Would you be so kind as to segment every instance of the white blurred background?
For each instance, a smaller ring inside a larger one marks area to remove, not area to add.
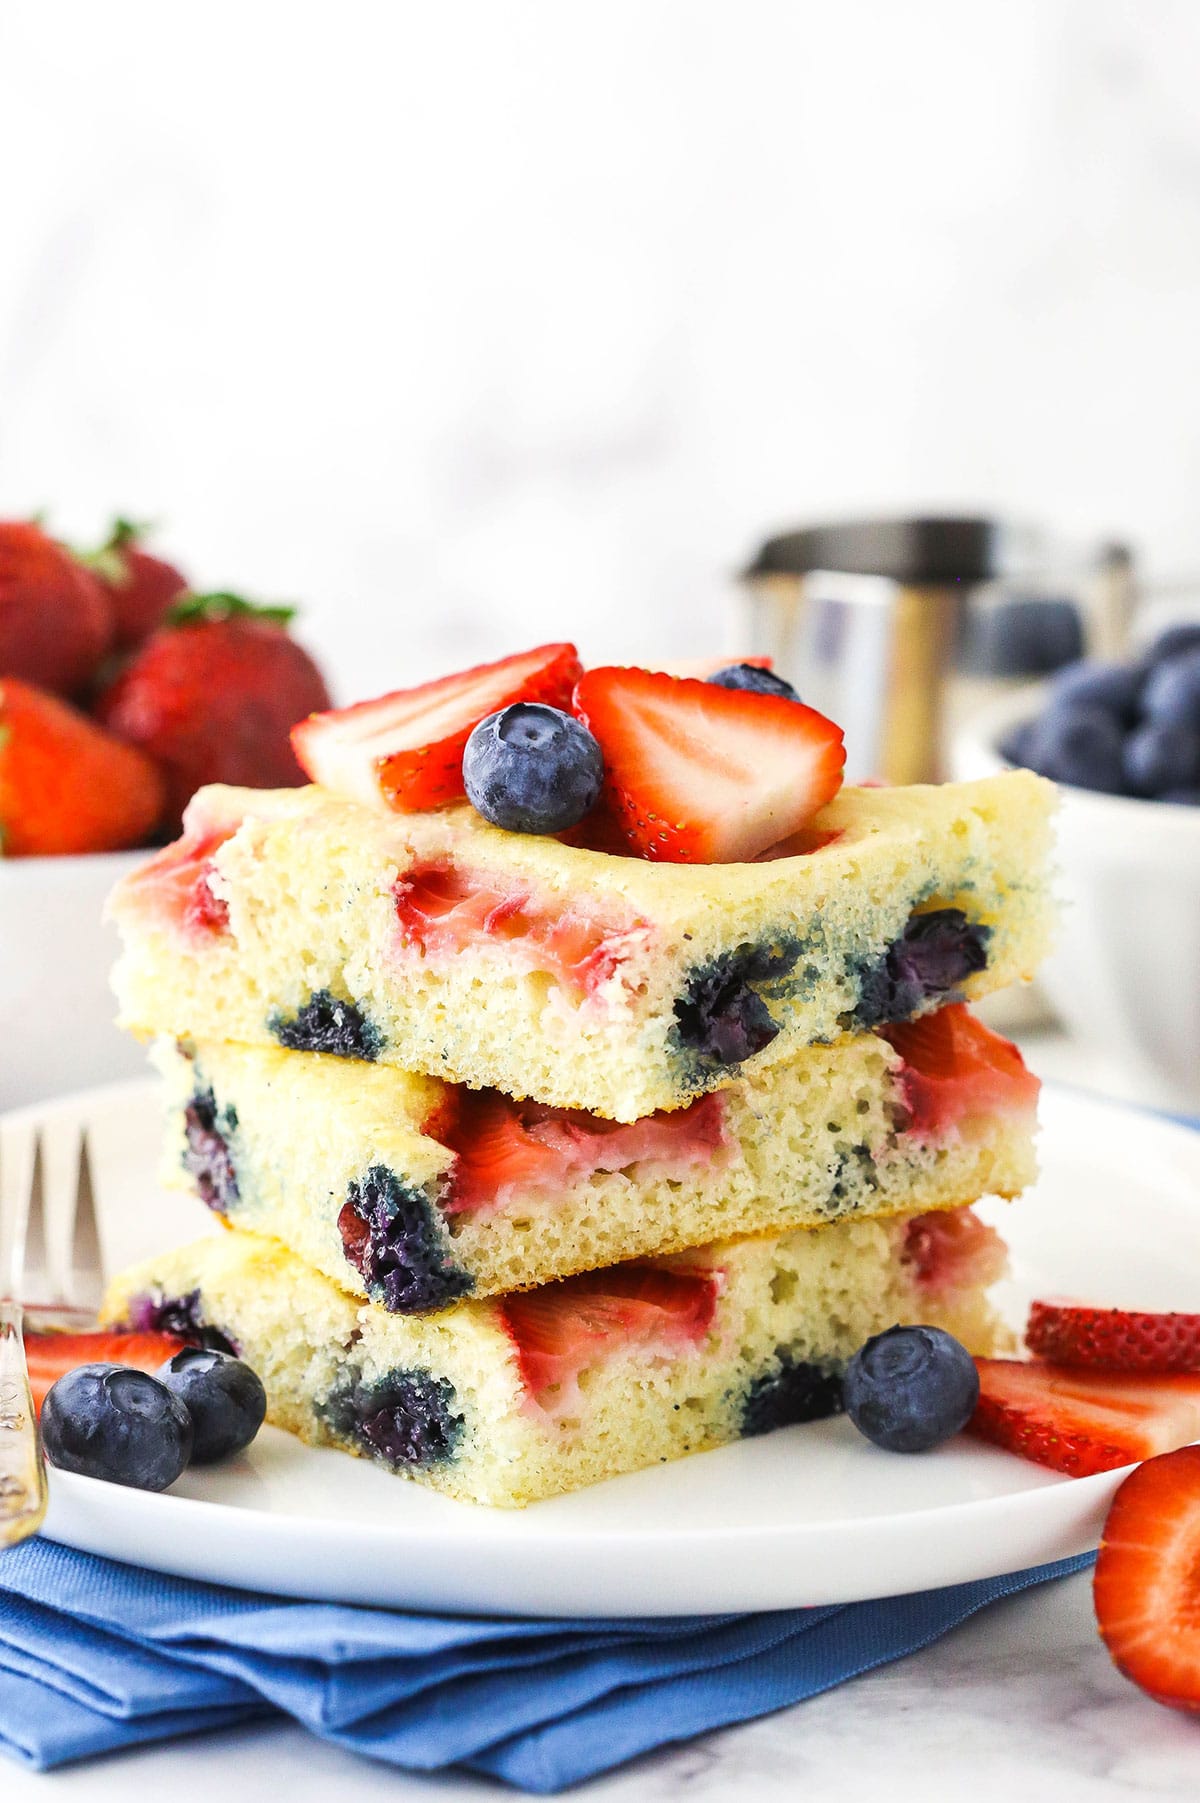
[[[1079,537],[1127,536],[1152,574],[1200,568],[1200,6],[1193,0],[604,0],[460,0],[454,5],[6,1],[0,17],[0,515],[47,507],[56,530],[87,537],[116,509],[163,522],[160,544],[202,582],[305,603],[301,633],[322,655],[343,700],[545,637],[576,636],[586,655],[632,657],[723,649],[736,638],[729,574],[768,530],[820,515],[963,506],[1005,511]]]

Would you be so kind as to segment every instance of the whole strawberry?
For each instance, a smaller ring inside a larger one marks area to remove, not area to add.
[[[114,628],[107,596],[97,578],[34,522],[0,522],[0,676],[16,677],[63,696],[76,695],[86,687],[109,648]]]
[[[96,701],[95,714],[113,733],[150,754],[165,774],[168,796],[165,824],[174,829],[195,789],[213,782],[252,787],[294,786],[306,780],[288,741],[291,727],[311,712],[330,706],[325,683],[311,658],[285,630],[294,610],[281,607],[258,608],[236,596],[224,593],[184,597]]]
[[[146,529],[123,518],[116,519],[104,546],[83,559],[102,587],[109,601],[114,631],[114,650],[127,651],[142,643],[163,620],[171,607],[188,589],[188,581],[174,565],[142,548]]]
[[[5,857],[77,854],[118,850],[144,843],[157,827],[163,807],[163,780],[153,761],[105,730],[62,699],[15,678],[0,679],[0,853]]]

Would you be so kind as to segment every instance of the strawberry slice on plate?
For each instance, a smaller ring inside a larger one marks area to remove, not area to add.
[[[95,1331],[79,1333],[57,1332],[25,1332],[24,1341],[32,1394],[36,1408],[40,1410],[46,1394],[54,1382],[69,1371],[85,1364],[98,1363],[122,1365],[155,1375],[163,1364],[189,1343],[176,1336],[158,1332]]]
[[[585,673],[574,690],[574,711],[601,743],[606,769],[603,805],[637,856],[668,862],[716,863],[750,861],[807,825],[841,787],[845,760],[842,730],[812,708],[779,696],[727,689],[702,681],[633,668],[601,667]]]
[[[1033,1461],[1071,1476],[1084,1476],[1114,1469],[1176,1449],[1200,1438],[1200,1377],[1177,1374],[1151,1376],[1084,1370],[1045,1362],[977,1358],[981,1387],[979,1403],[966,1431]]]
[[[1057,1300],[1036,1300],[1031,1304],[1025,1341],[1033,1355],[1062,1364],[1136,1373],[1200,1373],[1200,1315],[1191,1313],[1128,1311]]]
[[[677,1348],[697,1344],[708,1330],[715,1308],[719,1277],[712,1270],[673,1268],[664,1265],[632,1263],[580,1275],[501,1299],[506,1326],[516,1346],[522,1379],[530,1393],[538,1400],[555,1387],[570,1397],[580,1372],[608,1356],[630,1346]]]
[[[1119,1671],[1157,1701],[1181,1709],[1200,1712],[1200,1611],[1197,1607],[1197,1574],[1200,1570],[1200,1447],[1190,1446],[1143,1463],[1118,1488],[1103,1532],[1094,1575],[1094,1602],[1101,1635]]]
[[[469,734],[483,718],[517,701],[537,702],[566,710],[581,667],[574,645],[557,642],[350,707],[313,714],[292,729],[292,744],[300,764],[313,781],[367,805],[418,812],[464,798],[462,756]]]
[[[1035,1107],[1040,1087],[1039,1080],[1027,1068],[1016,1045],[987,1028],[964,1004],[950,1004],[917,1020],[889,1025],[880,1032],[905,1061],[900,1080],[912,1118],[910,1130],[917,1134],[943,1132],[961,1120],[991,1114],[1001,1110],[1020,1111]]]

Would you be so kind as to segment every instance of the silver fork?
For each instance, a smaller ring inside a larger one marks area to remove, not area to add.
[[[72,1123],[45,1135],[32,1125],[0,1121],[0,1548],[15,1545],[37,1531],[46,1515],[48,1491],[39,1429],[30,1391],[23,1339],[24,1314],[29,1303],[29,1271],[36,1271],[37,1305],[49,1318],[71,1316],[71,1326],[91,1325],[104,1286],[86,1131]]]

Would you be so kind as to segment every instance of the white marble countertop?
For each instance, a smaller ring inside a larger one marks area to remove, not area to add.
[[[961,1803],[1013,1803],[1014,1798],[1053,1796],[1055,1803],[1126,1803],[1133,1798],[1194,1799],[1200,1792],[1200,1723],[1144,1699],[1112,1666],[1095,1629],[1088,1573],[998,1603],[924,1651],[762,1720],[710,1734],[646,1757],[584,1788],[599,1803],[643,1803],[685,1795],[693,1802],[748,1797],[762,1803],[802,1796],[845,1803]],[[271,1787],[294,1803],[325,1803],[332,1790],[342,1803],[369,1803],[376,1797],[453,1800],[503,1796],[506,1787],[467,1776],[406,1775],[322,1744],[287,1722],[274,1722],[145,1749],[44,1776],[6,1765],[0,1770],[3,1803],[125,1803],[129,1796],[169,1796],[172,1803],[255,1803]],[[1060,1038],[1039,1034],[1024,1041],[1032,1063],[1045,1075],[1086,1084],[1092,1072]]]

